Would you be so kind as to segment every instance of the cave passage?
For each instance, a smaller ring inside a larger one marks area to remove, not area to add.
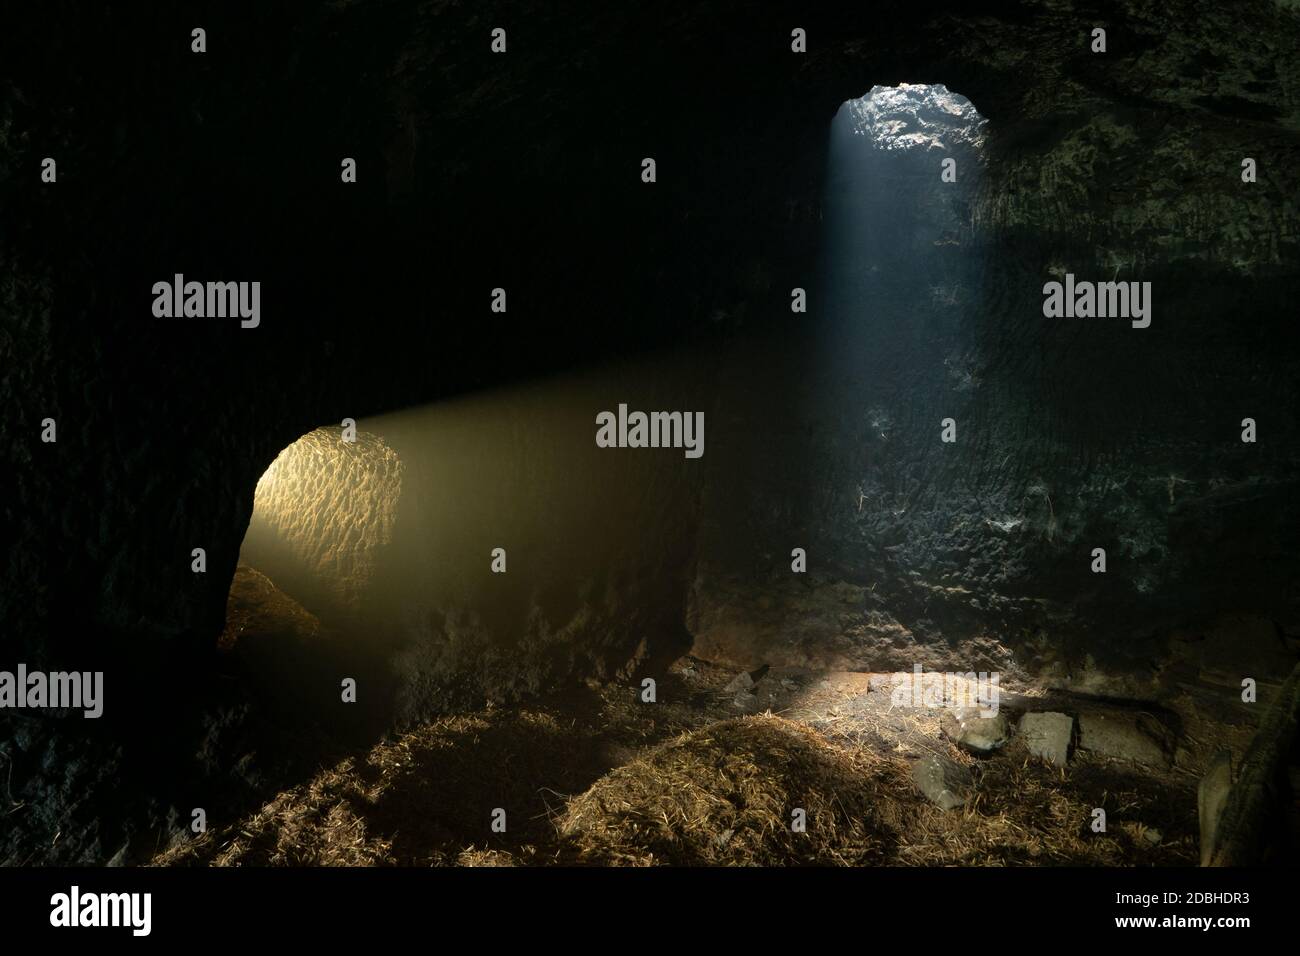
[[[358,610],[363,594],[375,575],[378,552],[391,540],[402,490],[402,464],[396,453],[377,435],[357,428],[354,422],[335,427],[319,428],[303,436],[281,452],[257,482],[253,514],[241,548],[239,563],[262,572],[281,589],[317,615],[345,617]]]
[[[0,47],[0,443],[7,454],[0,534],[0,867],[59,866],[0,896],[6,942],[73,884],[158,884],[157,927],[195,922],[183,875],[114,877],[118,864],[450,866],[1233,866],[1300,859],[1300,326],[1294,319],[1300,276],[1300,0],[873,4],[290,3],[134,5],[6,4]],[[298,944],[422,912],[390,878],[370,908],[351,877],[336,893],[300,876],[232,885],[229,926],[275,925]],[[1062,894],[1036,875],[1012,926],[1060,934]],[[583,910],[627,920],[629,894]]]

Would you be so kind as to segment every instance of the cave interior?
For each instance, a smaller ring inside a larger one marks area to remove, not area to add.
[[[312,4],[77,9],[13,20],[0,44],[0,395],[7,481],[0,668],[103,673],[104,714],[82,721],[62,710],[0,710],[0,862],[12,864],[1180,864],[1269,861],[1296,848],[1295,666],[1300,652],[1300,336],[1293,311],[1300,268],[1300,7],[1289,1],[886,3],[821,12],[783,3]],[[173,278],[260,281],[260,319],[157,317],[147,290]],[[1124,283],[1130,315],[1046,314],[1050,283]],[[652,448],[629,436],[635,413],[666,415]]]

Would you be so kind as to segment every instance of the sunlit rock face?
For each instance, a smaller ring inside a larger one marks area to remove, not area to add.
[[[849,115],[850,128],[853,134],[867,137],[876,148],[887,150],[915,150],[947,152],[958,146],[982,146],[986,121],[966,97],[950,92],[944,85],[914,84],[903,83],[895,87],[874,86],[866,96],[848,101],[840,108]]]
[[[240,553],[241,563],[252,565],[303,602],[326,611],[358,612],[376,568],[381,549],[391,541],[402,485],[402,465],[395,452],[379,437],[363,431],[347,442],[340,427],[316,429],[293,443],[277,457],[256,485],[252,520]]]

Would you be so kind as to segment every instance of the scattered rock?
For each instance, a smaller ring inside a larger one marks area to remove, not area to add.
[[[731,693],[744,691],[748,691],[754,687],[755,683],[748,672],[741,672],[734,677],[724,688],[724,692]]]
[[[1142,835],[1144,840],[1153,846],[1159,845],[1163,837],[1161,830],[1154,828],[1148,828],[1143,831]]]
[[[1198,788],[1198,810],[1200,837],[1201,866],[1209,865],[1214,849],[1216,831],[1220,816],[1229,796],[1232,782],[1231,757],[1229,751],[1221,751],[1216,756],[1209,769],[1200,782]]]
[[[730,693],[752,690],[771,668],[766,664],[753,671],[746,671],[738,673],[726,686],[723,691]]]
[[[1006,718],[1001,714],[983,718],[978,710],[968,709],[947,712],[940,718],[942,732],[961,748],[975,754],[988,754],[1004,745],[1008,741],[1009,730]]]
[[[741,690],[733,697],[733,705],[739,709],[747,713],[751,713],[759,710],[760,702],[756,690]]]
[[[1112,713],[1086,713],[1079,716],[1080,748],[1115,758],[1130,760],[1152,766],[1167,767],[1170,763],[1170,754],[1173,748],[1169,733],[1162,724],[1147,715],[1116,712]]]
[[[124,843],[105,865],[110,868],[123,867],[128,865],[130,857],[129,854],[130,848],[129,843]]]
[[[1067,763],[1074,722],[1072,716],[1055,712],[1025,713],[1019,724],[1019,732],[1024,738],[1030,753],[1057,766],[1063,766]]]
[[[918,789],[933,803],[945,810],[957,809],[965,803],[973,786],[973,776],[968,769],[947,758],[937,755],[929,755],[912,762],[912,778]]]

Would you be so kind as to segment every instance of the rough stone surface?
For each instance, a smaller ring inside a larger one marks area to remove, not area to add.
[[[945,810],[952,810],[964,805],[973,787],[973,777],[969,770],[949,759],[939,755],[928,755],[912,762],[912,778],[918,789],[933,803]]]
[[[748,692],[755,686],[755,682],[748,671],[742,671],[733,678],[726,686],[724,690],[728,692]]]
[[[1218,755],[1198,785],[1198,808],[1201,860],[1202,866],[1210,864],[1215,848],[1215,836],[1220,818],[1232,787],[1232,763],[1230,754],[1224,753]]]
[[[1079,747],[1107,756],[1162,767],[1170,765],[1173,747],[1173,742],[1169,733],[1160,723],[1145,715],[1122,712],[1106,713],[1085,713],[1079,715]]]
[[[1019,733],[1024,739],[1030,753],[1058,766],[1063,766],[1067,763],[1073,730],[1074,720],[1070,715],[1052,712],[1026,713],[1021,719],[1019,725]]]
[[[423,443],[380,434],[404,464],[398,519],[371,581],[411,584],[382,630],[410,715],[633,671],[697,647],[711,659],[837,669],[1035,669],[1061,680],[1160,673],[1175,623],[1232,606],[1296,631],[1300,494],[1300,361],[1293,299],[1300,268],[1300,222],[1290,172],[1300,166],[1300,25],[1293,4],[1071,0],[1039,5],[846,4],[810,15],[807,57],[759,28],[750,2],[597,4],[578,17],[541,5],[289,3],[213,11],[204,27],[231,43],[197,61],[183,41],[191,25],[136,5],[97,5],[57,19],[34,3],[0,30],[0,356],[0,437],[7,487],[0,519],[0,665],[106,671],[118,703],[96,731],[2,718],[0,742],[22,739],[28,806],[12,851],[17,860],[102,861],[167,817],[171,797],[121,798],[150,820],[109,822],[101,794],[163,771],[113,762],[118,740],[149,736],[168,713],[168,747],[190,754],[219,682],[212,664],[259,479],[284,449],[319,426],[435,405],[450,412]],[[699,468],[612,452],[592,471],[574,467],[570,449],[591,449],[592,411],[638,400],[709,410],[708,450]],[[630,390],[646,376],[616,379],[542,423],[526,391],[456,420],[463,396],[667,347],[691,354],[693,387]],[[1155,283],[1152,328],[1043,322],[1041,285],[1066,273]],[[987,123],[939,122],[899,102],[882,111],[900,149],[836,152],[869,138],[827,126],[845,101],[919,77],[966,97]],[[265,282],[261,327],[152,320],[149,287],[173,276]],[[529,32],[505,59],[487,56],[482,25],[508,13]],[[512,527],[510,594],[492,593],[487,554]],[[1099,58],[1080,40],[1079,23],[1108,22],[1113,49]],[[1085,574],[1087,552],[1101,541],[1111,556],[1107,575]],[[809,284],[811,311],[791,323],[789,288]],[[661,166],[652,190],[635,175],[650,142]],[[959,161],[959,181],[944,191],[935,162],[948,152]],[[1265,438],[1244,446],[1239,421],[1253,412]],[[60,182],[38,184],[41,157],[58,157]],[[358,183],[340,186],[338,158],[358,158]],[[488,313],[488,290],[506,285],[510,311]],[[1259,159],[1259,183],[1240,183],[1241,157]],[[795,544],[808,550],[809,574],[789,572]],[[955,445],[936,440],[946,416],[959,422]],[[58,420],[58,443],[39,441],[45,417]],[[190,571],[190,549],[202,546],[209,570]]]
[[[241,563],[252,565],[270,576],[279,587],[331,610],[356,611],[373,579],[381,550],[391,542],[402,490],[401,461],[380,437],[362,431],[346,442],[341,427],[316,429],[286,448],[260,478],[255,490],[253,514],[239,554]]]
[[[1225,615],[1209,623],[1193,647],[1197,653],[1201,677],[1208,681],[1239,689],[1244,678],[1249,677],[1260,683],[1280,683],[1290,672],[1296,661],[1295,651],[1288,647],[1276,622],[1256,615]]]
[[[963,749],[975,754],[988,754],[1001,747],[1007,742],[1009,735],[1008,723],[1004,715],[982,716],[977,710],[964,709],[953,712],[945,712],[941,718],[941,728],[947,737]]]
[[[828,252],[843,251],[819,292],[820,340],[805,353],[763,363],[738,347],[719,384],[725,396],[770,395],[716,439],[692,629],[704,654],[724,661],[756,656],[793,666],[844,668],[1026,666],[1074,689],[1117,695],[1152,691],[1151,676],[1185,649],[1171,646],[1168,629],[1182,617],[1211,614],[1226,606],[1257,607],[1278,621],[1296,620],[1295,558],[1285,540],[1298,528],[1296,456],[1278,447],[1267,465],[1237,439],[1241,418],[1226,407],[1296,408],[1285,367],[1295,350],[1269,354],[1268,336],[1287,341],[1285,277],[1298,272],[1296,197],[1252,189],[1239,180],[1241,158],[1270,148],[1290,154],[1300,104],[1273,84],[1298,70],[1290,42],[1253,35],[1230,57],[1218,43],[1238,31],[1225,7],[1179,5],[1174,27],[1134,2],[1117,8],[1132,46],[1090,59],[1077,39],[1077,23],[1093,9],[1075,2],[1038,8],[1030,19],[942,14],[941,50],[970,54],[1003,77],[1002,90],[988,90],[966,69],[928,74],[969,99],[988,123],[942,122],[932,105],[845,108],[859,127],[831,140],[832,175],[821,201]],[[1158,298],[1151,330],[1043,322],[1041,284],[1067,275],[1152,281]],[[1234,331],[1214,317],[1228,288],[1259,307],[1263,325]],[[808,581],[792,582],[787,567],[791,523],[810,554]],[[1082,574],[1090,547],[1104,543],[1112,560],[1105,577]],[[1267,4],[1250,10],[1290,38],[1295,17]],[[930,170],[939,157],[954,157],[965,174],[946,186]],[[950,415],[959,423],[954,446],[937,441],[939,422]],[[940,636],[963,645],[942,663]],[[1297,422],[1289,409],[1277,423],[1290,436]],[[1188,384],[1193,380],[1227,388],[1234,397]],[[883,147],[866,148],[883,124]],[[1251,373],[1226,374],[1240,360]]]

